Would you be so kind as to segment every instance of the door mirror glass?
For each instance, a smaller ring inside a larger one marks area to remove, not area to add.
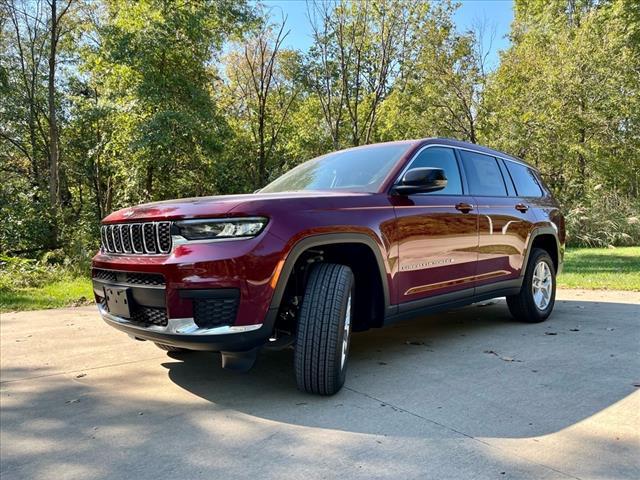
[[[426,167],[422,168],[413,168],[408,170],[404,175],[399,183],[394,186],[393,192],[400,195],[408,195],[418,193],[423,193],[432,192],[444,189],[447,185],[447,179],[444,170],[439,168],[431,168]]]

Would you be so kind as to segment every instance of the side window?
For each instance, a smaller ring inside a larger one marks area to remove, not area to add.
[[[509,161],[505,161],[508,170],[515,185],[518,196],[525,197],[542,197],[542,191],[536,179],[533,171],[529,167]]]
[[[462,195],[462,187],[459,169],[455,155],[452,149],[440,147],[433,147],[423,150],[412,162],[409,168],[420,168],[427,167],[444,169],[447,180],[447,185],[444,189],[430,193],[437,195]]]
[[[486,196],[507,196],[505,184],[502,174],[496,159],[490,156],[464,150],[460,150],[460,152],[463,162],[471,195]]]

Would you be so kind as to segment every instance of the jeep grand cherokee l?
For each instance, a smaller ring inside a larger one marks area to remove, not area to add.
[[[550,315],[555,302],[556,274],[562,267],[565,235],[564,220],[558,206],[536,169],[513,156],[473,144],[434,138],[369,145],[330,153],[299,165],[254,194],[221,196],[163,201],[122,209],[105,218],[101,227],[101,249],[93,260],[93,288],[100,313],[107,323],[137,339],[148,340],[169,351],[204,350],[221,352],[222,367],[245,370],[252,366],[261,347],[283,348],[293,345],[296,381],[302,391],[331,395],[340,389],[345,380],[351,333],[440,310],[504,296],[515,320],[540,323]]]

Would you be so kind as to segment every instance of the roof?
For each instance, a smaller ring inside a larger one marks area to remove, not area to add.
[[[533,166],[519,158],[508,154],[504,152],[492,149],[478,144],[446,138],[438,137],[429,137],[419,140],[423,145],[434,144],[440,144],[455,147],[489,155],[513,161],[524,165],[535,170],[539,170],[534,166]]]

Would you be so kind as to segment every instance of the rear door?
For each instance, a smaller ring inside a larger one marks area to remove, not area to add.
[[[396,236],[398,242],[399,264],[397,269],[398,303],[403,303],[467,289],[473,288],[476,265],[478,240],[477,229],[478,218],[472,197],[466,194],[461,175],[461,166],[452,147],[428,146],[418,153],[405,170],[410,168],[431,167],[444,169],[448,182],[445,189],[435,192],[391,197],[397,220]]]
[[[459,150],[471,194],[478,208],[479,244],[478,248],[477,289],[476,293],[482,293],[482,286],[492,286],[496,282],[518,278],[522,269],[527,239],[535,220],[532,210],[527,207],[517,195],[510,177],[502,161],[492,156],[465,150]]]

